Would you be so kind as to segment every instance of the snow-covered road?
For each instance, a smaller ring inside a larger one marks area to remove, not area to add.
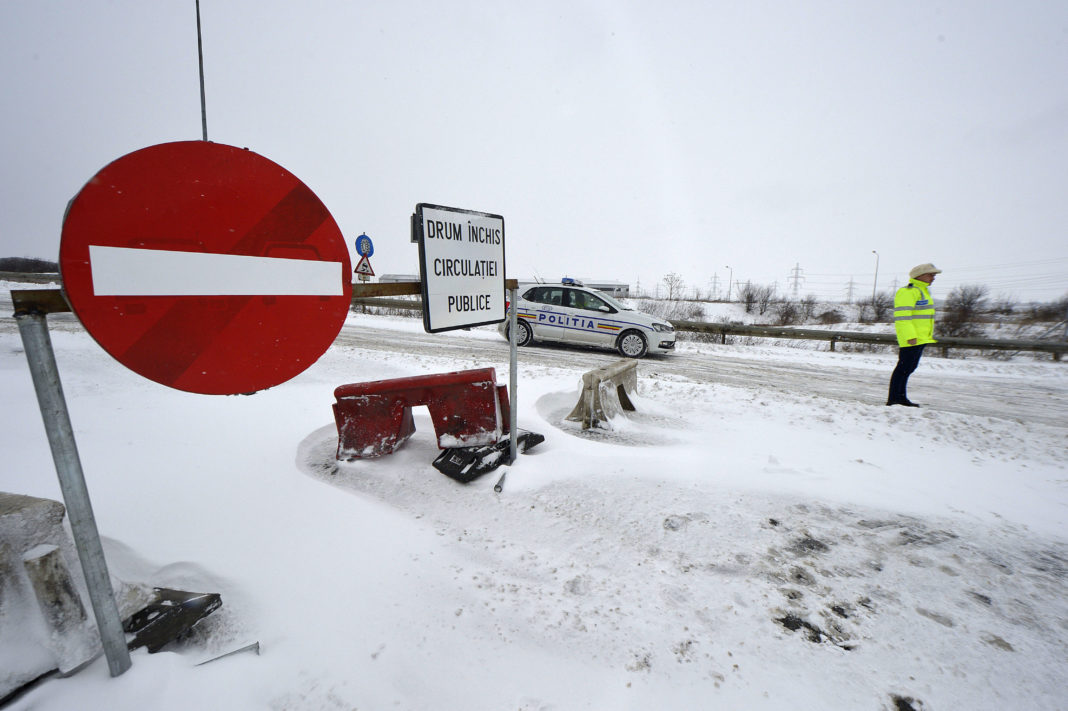
[[[756,346],[691,343],[677,353],[640,360],[639,373],[657,374],[699,383],[759,387],[790,394],[811,395],[874,405],[885,402],[887,385],[895,358],[889,350],[878,354],[841,352],[812,351],[802,360],[794,348],[786,358],[775,356],[787,343],[781,340],[778,345]],[[1006,417],[1028,422],[1068,426],[1068,379],[1036,378],[1044,366],[1025,356],[1012,361],[969,359],[943,358],[930,348],[910,382],[912,398],[935,410],[982,416]],[[469,358],[473,364],[497,364],[498,370],[507,371],[508,343],[483,331],[466,338],[460,335],[445,339],[440,335],[348,324],[336,340],[336,346],[374,352],[396,352],[417,356],[432,356],[458,360]],[[606,350],[576,349],[546,343],[519,350],[519,368],[570,368],[579,373],[617,361],[618,354]]]

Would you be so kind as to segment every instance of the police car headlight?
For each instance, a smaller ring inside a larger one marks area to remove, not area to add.
[[[653,323],[652,328],[657,332],[665,333],[674,332],[673,326],[667,324],[657,323]]]

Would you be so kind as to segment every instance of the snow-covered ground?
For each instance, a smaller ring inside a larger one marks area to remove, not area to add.
[[[585,434],[562,418],[575,403],[581,372],[613,355],[539,347],[519,351],[519,424],[547,438],[516,462],[468,485],[456,484],[430,466],[438,451],[427,411],[416,408],[417,433],[399,452],[378,460],[336,463],[332,391],[341,383],[490,366],[508,383],[507,348],[491,329],[427,336],[415,321],[352,315],[338,342],[317,364],[290,382],[250,397],[197,396],[165,388],[126,371],[71,322],[51,331],[81,457],[112,574],[117,580],[222,594],[224,607],[202,622],[193,638],[154,655],[136,650],[130,672],[112,680],[102,658],[72,677],[49,679],[10,704],[11,709],[181,710],[490,709],[1014,709],[1068,709],[1068,370],[1062,362],[927,359],[909,389],[928,406],[917,410],[880,405],[894,355],[683,343],[676,355],[640,362],[637,413],[613,421],[611,430]],[[19,335],[6,310],[0,327],[0,382],[6,422],[0,432],[0,491],[61,499]],[[998,398],[1027,389],[1049,393],[1049,409],[1034,418],[1002,415]],[[849,370],[857,389],[803,385],[819,368]],[[942,378],[990,392],[961,406],[938,386]],[[717,380],[717,364],[743,362],[762,378]],[[0,654],[38,654],[35,640],[0,639]],[[261,648],[196,666],[255,641]],[[693,377],[677,363],[704,364]],[[506,472],[502,493],[492,486]]]

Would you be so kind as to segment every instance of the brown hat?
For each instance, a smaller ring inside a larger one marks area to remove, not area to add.
[[[915,266],[909,273],[910,278],[914,279],[926,274],[938,274],[943,272],[930,263],[926,263]]]

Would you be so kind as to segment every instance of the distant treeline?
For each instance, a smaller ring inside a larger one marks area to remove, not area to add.
[[[57,273],[59,269],[57,262],[37,258],[23,257],[8,257],[6,258],[0,258],[0,271],[27,273]]]

